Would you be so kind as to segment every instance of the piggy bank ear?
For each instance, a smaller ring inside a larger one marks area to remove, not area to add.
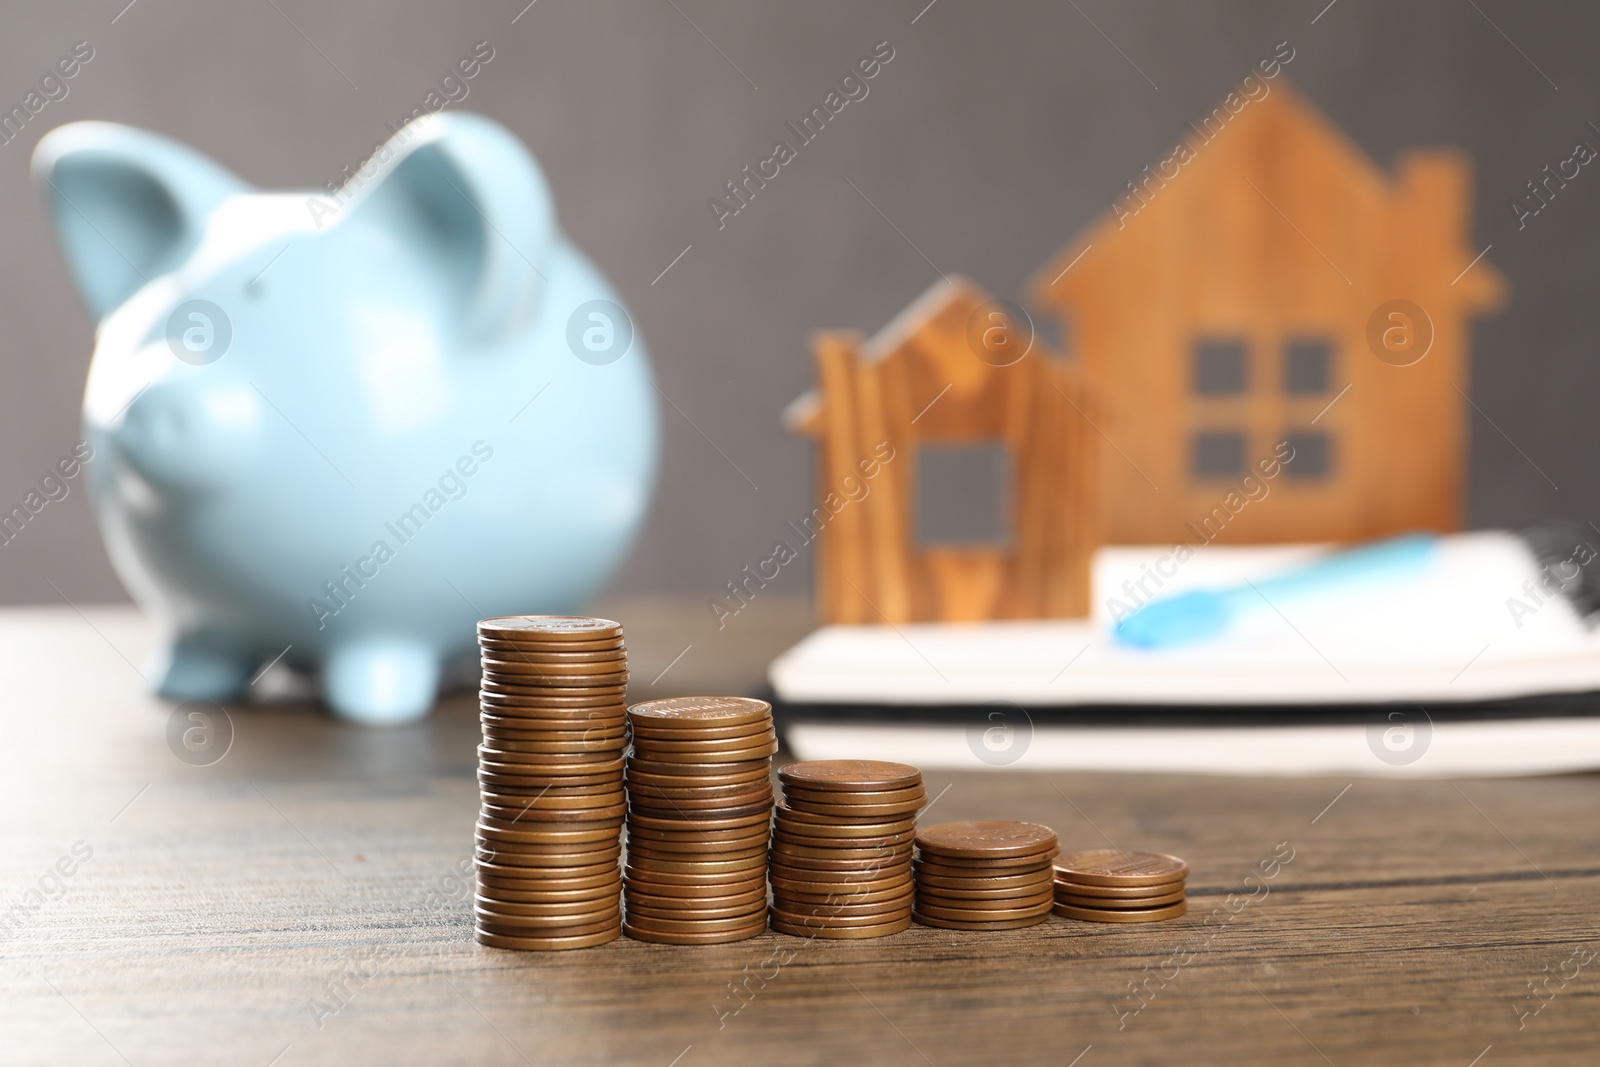
[[[199,241],[207,218],[225,198],[248,191],[248,186],[213,161],[170,139],[133,128],[104,122],[76,122],[55,129],[40,140],[32,159],[32,175],[54,224],[71,273],[92,314],[100,320],[148,282],[182,263]]]
[[[458,298],[463,335],[487,343],[508,335],[527,323],[545,279],[542,272],[555,232],[555,217],[547,180],[531,155],[507,129],[475,114],[453,113],[425,117],[407,126],[376,154],[374,161],[383,173],[377,185],[370,185],[350,204],[352,217],[386,227],[435,270],[442,271],[444,286]]]

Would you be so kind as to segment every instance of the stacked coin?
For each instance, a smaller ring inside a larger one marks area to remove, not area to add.
[[[626,653],[620,624],[608,620],[565,616],[518,616],[487,619],[477,624],[482,658],[480,778],[482,806],[477,827],[476,937],[480,943],[502,948],[548,950],[587,947],[615,939],[620,934],[620,832],[625,808],[622,781],[625,722]]]
[[[915,920],[926,925],[961,930],[1006,930],[1035,925],[1046,920],[1052,909],[1052,861],[1059,851],[1056,831],[1028,821],[978,820],[945,823],[917,832]]]
[[[1077,852],[1061,856],[1054,866],[1055,915],[1088,921],[1122,923],[1147,922],[1179,917],[1186,913],[1185,887],[1188,865],[1175,856],[1143,852],[1121,852],[1112,848]]]
[[[627,768],[628,820],[625,932],[634,939],[669,944],[714,944],[750,938],[766,930],[766,869],[772,805],[771,758],[778,748],[769,705],[765,701],[736,697],[685,697],[644,702],[627,709],[633,745]]]
[[[916,816],[926,799],[920,770],[905,764],[866,760],[823,760],[790,764],[779,771],[785,801],[777,809],[769,867],[773,896],[771,924],[775,930],[799,936],[833,939],[869,938],[901,932],[910,926],[913,892],[910,864]]]

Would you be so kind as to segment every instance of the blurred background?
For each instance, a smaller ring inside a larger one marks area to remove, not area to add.
[[[523,138],[547,171],[564,228],[614,282],[650,346],[663,393],[664,463],[650,521],[613,595],[713,597],[812,506],[811,445],[782,430],[781,409],[815,381],[807,335],[816,328],[878,329],[944,272],[966,274],[998,297],[1020,298],[1023,281],[1122,194],[1124,181],[1158,159],[1281,41],[1295,52],[1283,75],[1384,168],[1409,147],[1460,146],[1477,168],[1472,242],[1511,282],[1508,309],[1474,324],[1470,392],[1484,414],[1472,416],[1466,523],[1474,527],[1593,515],[1600,500],[1592,290],[1600,176],[1585,170],[1521,228],[1509,202],[1581,140],[1600,147],[1600,7],[1576,2],[1300,0],[1290,3],[965,3],[960,0],[753,4],[724,0],[457,0],[453,3],[147,0],[12,2],[0,9],[0,104],[9,111],[81,40],[94,57],[0,152],[0,504],[16,503],[75,442],[92,336],[28,180],[28,157],[40,136],[64,122],[95,117],[149,128],[188,143],[262,188],[318,187],[357,166],[480,40],[494,51],[454,108],[488,114]],[[0,549],[0,603],[125,601],[78,484],[69,495]],[[843,112],[736,216],[718,220],[707,204],[837,86],[839,79],[885,40],[894,57]],[[779,587],[798,594],[810,588],[811,559],[782,572]]]

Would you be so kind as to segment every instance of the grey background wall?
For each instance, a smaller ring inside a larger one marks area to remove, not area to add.
[[[1600,519],[1595,321],[1600,174],[1589,167],[1521,230],[1507,202],[1580,139],[1600,148],[1600,6],[1506,0],[1223,2],[1067,2],[646,0],[473,0],[381,2],[138,0],[15,0],[0,7],[0,102],[11,107],[79,39],[91,42],[96,58],[0,154],[0,502],[17,501],[73,443],[92,338],[27,179],[28,156],[41,133],[65,121],[96,117],[149,127],[198,146],[247,179],[268,187],[318,186],[355,162],[480,39],[496,50],[461,105],[504,122],[533,148],[552,181],[564,226],[614,280],[652,347],[662,388],[682,412],[664,409],[665,462],[650,524],[615,590],[707,596],[769,550],[784,521],[806,512],[811,488],[809,448],[780,430],[779,410],[814,380],[805,336],[817,326],[876,329],[945,271],[965,273],[1004,297],[1107,205],[1125,181],[1161,155],[1278,41],[1296,49],[1286,76],[1384,166],[1408,146],[1455,145],[1470,151],[1479,169],[1475,241],[1512,282],[1510,308],[1476,328],[1469,523],[1518,524],[1551,515]],[[75,491],[0,550],[0,602],[51,603],[123,599],[81,492]],[[706,202],[810,110],[857,59],[887,39],[895,57],[852,105],[720,231]],[[809,584],[809,562],[779,579],[798,591]]]

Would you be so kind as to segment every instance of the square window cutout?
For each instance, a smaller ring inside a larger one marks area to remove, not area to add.
[[[1292,395],[1312,395],[1325,393],[1329,390],[1332,362],[1332,345],[1325,339],[1299,338],[1290,340],[1285,347],[1285,391]]]
[[[955,444],[922,444],[916,452],[916,539],[919,546],[950,545],[1003,545],[1010,542],[1011,480],[1012,459],[1006,445],[998,441]]]
[[[1291,480],[1312,480],[1329,478],[1332,473],[1331,439],[1326,433],[1308,431],[1288,434],[1286,439],[1293,457],[1284,464],[1285,471]]]
[[[1194,348],[1194,390],[1198,395],[1209,396],[1240,395],[1246,391],[1246,349],[1243,341],[1235,339],[1198,339]]]
[[[1202,431],[1196,433],[1192,439],[1191,472],[1195,478],[1227,478],[1241,475],[1244,470],[1245,439],[1242,433],[1220,431]]]

